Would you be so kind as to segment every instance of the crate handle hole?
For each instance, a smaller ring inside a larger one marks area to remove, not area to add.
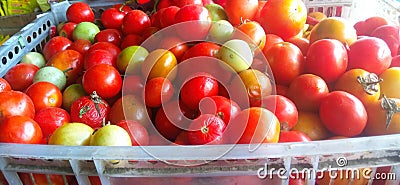
[[[42,27],[45,32],[47,29],[47,28],[46,24],[43,24]]]
[[[7,64],[7,59],[8,58],[4,57],[2,59],[2,64],[5,65]]]
[[[51,25],[51,22],[49,20],[46,22],[48,27],[52,26]]]
[[[31,43],[32,41],[32,40],[31,36],[27,36],[26,40],[27,38],[27,43]]]
[[[8,58],[11,59],[14,57],[13,53],[10,51],[8,54]]]
[[[18,54],[20,49],[17,45],[14,49],[15,54]]]
[[[38,34],[41,35],[42,33],[42,28],[39,28],[38,30]]]
[[[33,39],[36,39],[37,37],[37,33],[35,32],[33,32]]]

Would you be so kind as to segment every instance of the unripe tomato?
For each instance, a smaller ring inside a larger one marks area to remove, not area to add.
[[[89,145],[90,139],[94,131],[95,130],[91,127],[83,123],[66,123],[56,129],[52,135],[50,137],[48,143],[50,145],[55,145],[74,146],[84,146]]]
[[[388,69],[387,69],[381,74],[379,76],[382,80],[379,85],[380,85],[381,89],[381,97],[384,95],[389,98],[400,98],[400,88],[399,90],[400,84],[400,67],[392,67]]]

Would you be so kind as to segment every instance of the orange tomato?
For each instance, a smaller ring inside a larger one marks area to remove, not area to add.
[[[390,106],[394,109],[398,109],[400,106],[400,99],[396,98],[388,98],[384,97],[377,101],[366,105],[366,107],[368,118],[366,126],[364,130],[364,134],[371,136],[379,135],[392,134],[396,134],[400,133],[400,112],[395,112],[392,116],[390,120],[387,120],[387,115]],[[386,125],[386,121],[388,121],[388,126]],[[389,107],[388,103],[390,103]]]
[[[263,50],[264,47],[266,42],[266,34],[264,30],[258,22],[252,21],[247,21],[249,22],[245,22],[238,26],[237,29],[244,33],[249,38],[244,38],[245,41],[250,40],[248,41],[253,51],[258,52],[262,50]],[[258,49],[260,50],[255,50]]]
[[[346,45],[350,45],[355,41],[357,40],[357,34],[355,29],[351,23],[347,20],[343,18],[339,17],[330,17],[322,20],[316,25],[313,27],[309,35],[311,44],[317,40],[330,38],[331,39],[336,39]]]
[[[385,95],[386,97],[391,98],[400,98],[400,67],[392,67],[387,69],[381,74],[379,76],[382,80],[382,82],[380,82],[381,92],[381,96]]]
[[[158,77],[162,77],[167,78],[171,81],[172,81],[176,78],[177,70],[175,70],[175,66],[177,66],[177,60],[174,54],[170,51],[163,49],[158,49],[149,53],[149,54],[145,59],[143,62],[141,70],[142,70],[142,73],[147,80]]]
[[[12,90],[11,86],[4,78],[0,78],[0,92],[7,91],[8,91]]]
[[[236,26],[240,24],[245,20],[248,19],[248,20],[252,20],[256,14],[258,9],[258,4],[259,4],[258,0],[227,0],[225,5],[224,8],[227,15],[229,22],[233,24],[232,25]]]
[[[331,136],[332,135],[323,124],[318,114],[319,113],[312,112],[308,112],[300,111],[298,114],[298,121],[296,125],[291,130],[300,131],[308,135],[311,139],[312,140],[322,140],[327,138]]]

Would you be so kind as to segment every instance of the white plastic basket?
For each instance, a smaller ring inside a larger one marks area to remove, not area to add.
[[[185,146],[154,146],[132,147],[96,147],[92,146],[76,147],[41,145],[0,144],[0,169],[9,184],[15,185],[22,184],[17,173],[23,172],[32,174],[37,173],[46,174],[50,185],[50,174],[58,174],[63,175],[66,184],[68,175],[74,176],[79,184],[89,184],[88,176],[99,176],[102,184],[152,184],[157,181],[163,184],[184,184],[181,179],[194,185],[231,184],[258,185],[265,184],[288,184],[288,180],[284,178],[278,178],[278,175],[287,177],[292,169],[299,171],[312,169],[306,179],[307,184],[315,184],[318,172],[325,169],[341,167],[339,159],[346,164],[345,168],[371,168],[371,176],[376,176],[378,167],[390,166],[390,173],[396,179],[383,181],[388,185],[400,185],[400,135],[391,135],[298,143],[266,144],[258,146],[243,145]],[[25,53],[33,50],[40,51],[57,23],[65,21],[65,8],[69,6],[68,1],[53,5],[52,11],[42,14],[35,20],[9,39],[4,45],[0,46],[0,77],[12,66],[17,64]],[[353,7],[352,1],[347,0],[337,1],[305,0],[307,7]],[[273,173],[273,179],[268,178],[264,179],[259,178],[256,174],[266,168],[286,169],[287,173],[280,174],[276,171],[267,171],[268,175]],[[112,164],[109,160],[119,160],[119,164]],[[248,180],[244,182],[235,178],[242,177]],[[375,179],[371,178],[367,184],[373,184]],[[340,16],[346,17],[348,15],[342,14]]]

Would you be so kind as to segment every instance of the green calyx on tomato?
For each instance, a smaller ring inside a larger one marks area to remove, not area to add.
[[[368,75],[363,77],[364,76],[357,76],[357,80],[362,86],[364,90],[367,94],[372,95],[379,92],[379,88],[378,84],[382,81],[375,73],[369,73]]]
[[[393,115],[396,113],[400,112],[400,108],[398,107],[396,102],[393,100],[389,98],[387,98],[384,94],[383,97],[383,101],[381,103],[382,108],[386,111],[386,120],[385,125],[386,123],[386,128],[388,128],[392,119]]]

